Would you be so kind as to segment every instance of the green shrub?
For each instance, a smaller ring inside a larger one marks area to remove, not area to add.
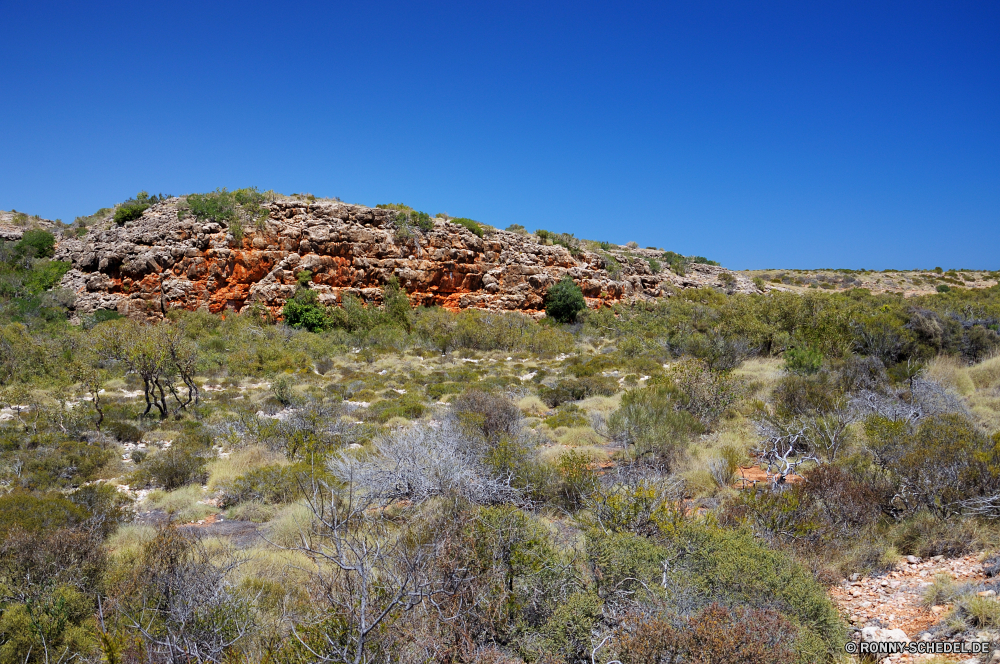
[[[659,273],[662,267],[660,262],[654,258],[650,258],[647,260],[651,273],[655,274]]]
[[[603,266],[612,280],[616,280],[620,278],[622,274],[622,269],[621,265],[615,257],[608,253],[603,253],[601,254],[603,261]]]
[[[483,230],[481,225],[477,222],[471,219],[465,218],[449,218],[449,222],[463,227],[479,237],[483,237]]]
[[[661,380],[666,389],[673,394],[678,407],[687,411],[696,417],[706,426],[712,426],[723,414],[727,409],[736,405],[746,396],[748,387],[745,381],[729,372],[713,371],[703,362],[696,360],[682,360],[673,364]]]
[[[936,286],[936,289],[938,293],[947,293],[951,291],[951,287],[946,284],[940,284]]]
[[[136,473],[139,481],[148,485],[153,484],[170,491],[189,484],[199,484],[205,481],[207,474],[205,470],[205,459],[191,449],[175,444],[169,448],[149,456]]]
[[[434,229],[434,221],[428,213],[414,210],[401,204],[397,207],[393,207],[394,203],[387,206],[379,206],[388,209],[398,210],[395,219],[398,229],[397,235],[403,239],[412,234],[408,229],[415,227],[424,233]]]
[[[578,379],[564,379],[551,388],[543,385],[539,387],[539,397],[551,408],[556,408],[569,401],[578,401],[595,395],[604,396],[609,396],[619,392],[619,385],[613,378],[601,376],[588,376]]]
[[[258,228],[263,226],[269,213],[264,204],[269,200],[270,194],[253,187],[237,189],[231,192],[224,188],[205,194],[192,194],[187,196],[185,204],[198,221],[211,221],[225,225],[236,240],[242,240],[245,222],[253,223]]]
[[[923,603],[928,606],[951,603],[959,596],[960,592],[950,574],[944,573],[938,573],[934,578],[932,584],[926,587],[923,594]]]
[[[561,323],[570,323],[575,321],[578,313],[587,307],[580,287],[568,276],[563,276],[561,280],[549,288],[546,297],[546,315]]]
[[[300,463],[293,465],[271,465],[258,468],[229,482],[222,488],[224,505],[230,506],[249,501],[267,504],[291,503],[299,497],[303,486],[308,486],[310,470],[308,464]]]
[[[311,332],[318,332],[327,328],[330,323],[326,308],[319,304],[317,292],[304,288],[300,288],[293,297],[287,300],[282,310],[282,315],[286,323],[292,327],[305,329]]]
[[[55,239],[54,235],[47,231],[39,229],[32,229],[24,232],[21,238],[14,246],[15,253],[21,256],[36,258],[49,258],[54,255]]]
[[[6,538],[14,528],[30,532],[39,532],[71,527],[83,522],[89,515],[84,508],[75,504],[70,500],[58,494],[37,495],[25,492],[16,491],[0,496],[0,539]]]
[[[790,348],[784,353],[785,365],[786,370],[796,373],[813,374],[819,371],[822,366],[823,361],[823,357],[822,353],[808,346]]]
[[[116,208],[113,219],[116,224],[121,225],[127,222],[140,218],[147,209],[153,205],[167,198],[162,195],[158,196],[155,195],[151,196],[146,191],[141,191],[132,199],[126,201]]]
[[[686,275],[687,265],[690,261],[682,255],[672,251],[665,251],[662,255],[663,260],[668,264],[673,272],[680,276]]]
[[[132,516],[132,499],[112,485],[107,483],[89,484],[78,489],[68,495],[69,500],[89,513],[91,523],[102,535],[106,536],[114,531],[119,525],[128,522]]]
[[[426,405],[415,395],[406,394],[397,398],[380,400],[372,404],[364,414],[365,419],[372,422],[384,423],[393,418],[398,417],[414,420],[423,416],[426,411]]]
[[[967,593],[959,598],[954,611],[975,629],[993,629],[1000,628],[1000,602],[994,597],[980,597],[972,593]]]
[[[571,427],[586,426],[588,422],[585,411],[574,403],[562,403],[554,415],[548,417],[543,420],[544,424],[553,429],[560,427]]]
[[[566,508],[573,509],[581,505],[599,486],[598,476],[594,468],[594,459],[592,455],[578,450],[570,450],[565,452],[560,456],[556,465],[556,472],[558,480],[555,488],[558,499]]]
[[[592,634],[595,625],[602,615],[603,601],[596,593],[584,591],[574,593],[556,607],[551,616],[539,630],[539,634],[542,638],[541,652],[549,656],[556,654],[568,662],[586,661],[592,653]]]
[[[491,441],[503,436],[515,436],[520,433],[522,426],[522,414],[515,404],[505,396],[494,394],[478,389],[471,389],[462,393],[460,397],[452,401],[452,411],[464,428],[473,430]]]
[[[676,576],[686,578],[708,597],[726,604],[776,607],[801,627],[799,648],[812,649],[810,661],[825,660],[840,652],[845,637],[844,624],[822,587],[809,573],[786,554],[768,549],[756,540],[749,530],[728,530],[707,524],[687,524],[671,538],[671,544],[690,552],[676,567]]]
[[[905,449],[894,469],[905,481],[917,500],[928,509],[941,516],[948,516],[975,508],[977,499],[993,496],[1000,492],[1000,436],[986,437],[972,421],[962,415],[946,414],[927,418],[922,421],[911,439],[906,440]]]
[[[617,441],[629,448],[632,455],[638,457],[648,454],[668,464],[675,462],[684,452],[689,438],[703,431],[704,427],[691,413],[678,409],[671,389],[667,385],[631,390],[622,397],[621,405],[608,419],[609,434]]]
[[[104,423],[105,428],[108,433],[115,437],[116,441],[123,442],[135,443],[140,441],[143,435],[143,431],[131,423],[115,420],[109,420]]]
[[[622,664],[644,664],[656,662],[744,662],[758,664],[785,664],[803,659],[797,652],[799,629],[776,610],[724,606],[719,604],[712,604],[689,616],[627,616],[618,629],[617,638],[612,646],[617,652]]]

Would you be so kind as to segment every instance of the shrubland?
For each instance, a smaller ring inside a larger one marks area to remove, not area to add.
[[[686,290],[657,302],[586,311],[565,282],[550,293],[553,315],[537,323],[517,313],[412,307],[396,282],[386,283],[377,305],[345,297],[336,307],[320,303],[306,275],[280,321],[259,307],[224,316],[173,310],[156,324],[94,314],[78,327],[68,324],[46,238],[32,235],[0,252],[0,662],[101,661],[126,662],[837,662],[849,629],[824,590],[847,576],[891,570],[901,557],[992,552],[1000,534],[999,288],[907,298],[861,291],[732,295],[712,290]],[[997,602],[940,581],[932,592],[952,598],[955,630],[996,628]],[[188,202],[191,214],[251,221],[254,193],[221,192]]]

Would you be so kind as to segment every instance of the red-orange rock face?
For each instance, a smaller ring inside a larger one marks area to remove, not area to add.
[[[590,306],[595,307],[631,298],[655,298],[669,293],[672,288],[709,285],[750,292],[756,289],[745,277],[718,267],[697,265],[683,278],[666,271],[654,275],[646,259],[660,253],[646,250],[612,251],[620,267],[613,276],[608,272],[606,255],[581,250],[575,257],[564,247],[541,244],[536,237],[501,231],[488,231],[482,239],[461,226],[437,219],[433,230],[404,232],[397,227],[394,212],[335,202],[304,202],[286,199],[269,204],[270,216],[259,228],[248,229],[239,242],[220,224],[179,217],[175,198],[148,209],[143,217],[119,227],[109,222],[94,226],[85,237],[64,239],[58,243],[56,258],[73,263],[61,285],[77,292],[77,313],[111,308],[127,315],[160,316],[171,308],[202,309],[217,313],[258,303],[278,315],[286,300],[295,292],[298,276],[304,270],[311,272],[311,286],[327,304],[339,303],[345,292],[376,302],[386,281],[395,275],[415,305],[434,304],[454,309],[472,307],[542,314],[546,289],[567,274],[580,285]],[[719,281],[722,274],[732,274],[735,280]]]

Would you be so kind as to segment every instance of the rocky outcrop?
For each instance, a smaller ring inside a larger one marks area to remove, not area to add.
[[[431,231],[400,229],[394,211],[330,201],[278,200],[269,204],[267,220],[246,230],[239,240],[224,226],[178,215],[178,199],[171,199],[149,208],[141,218],[118,227],[108,219],[92,226],[85,236],[61,239],[55,258],[73,262],[61,285],[76,292],[78,314],[111,308],[127,315],[161,316],[172,307],[216,312],[238,311],[251,304],[263,305],[276,315],[294,291],[302,270],[311,273],[310,285],[325,303],[339,303],[346,292],[376,303],[387,280],[395,275],[415,305],[437,305],[453,309],[474,307],[542,315],[546,289],[566,274],[580,285],[591,308],[634,298],[655,298],[670,294],[676,288],[712,286],[731,291],[756,291],[747,277],[715,266],[693,265],[684,277],[665,270],[654,274],[648,261],[661,253],[650,250],[613,248],[610,252],[579,250],[541,243],[536,236],[488,229],[481,238],[461,226],[437,218]]]
[[[37,228],[46,230],[58,236],[65,227],[61,223],[15,211],[6,211],[0,210],[0,240],[14,242],[21,238],[26,230]]]

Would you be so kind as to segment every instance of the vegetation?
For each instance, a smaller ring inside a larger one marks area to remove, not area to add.
[[[566,323],[575,321],[578,314],[587,307],[580,287],[568,276],[564,276],[560,281],[555,284],[548,290],[546,298],[546,314],[558,322]]]
[[[205,194],[193,194],[186,196],[184,204],[179,208],[178,215],[192,214],[198,220],[218,223],[226,227],[237,242],[242,241],[245,230],[249,225],[262,230],[269,214],[263,204],[272,199],[274,192],[260,192],[255,187],[238,189],[231,192],[224,188]]]
[[[305,269],[279,323],[259,307],[218,318],[205,312],[167,311],[157,324],[101,313],[71,326],[58,280],[69,266],[52,259],[53,237],[33,230],[0,249],[0,662],[237,662],[393,661],[594,662],[708,661],[838,662],[849,631],[825,591],[853,574],[884,573],[905,556],[985,554],[988,568],[1000,537],[999,288],[961,289],[907,298],[855,289],[744,295],[688,288],[662,300],[589,311],[571,278],[551,286],[542,322],[514,313],[415,307],[395,280],[373,294],[341,292],[339,302],[321,301]],[[939,628],[963,639],[1000,626],[995,598],[942,577],[927,588],[927,603],[948,602]],[[257,194],[220,191],[188,199],[188,213],[209,224],[251,220]]]
[[[479,222],[466,218],[450,218],[446,221],[464,227],[478,237],[483,237],[483,229]]]
[[[115,208],[113,220],[116,224],[121,225],[127,222],[140,218],[149,207],[169,198],[169,196],[157,195],[150,196],[147,191],[141,191],[133,198],[126,201]]]

